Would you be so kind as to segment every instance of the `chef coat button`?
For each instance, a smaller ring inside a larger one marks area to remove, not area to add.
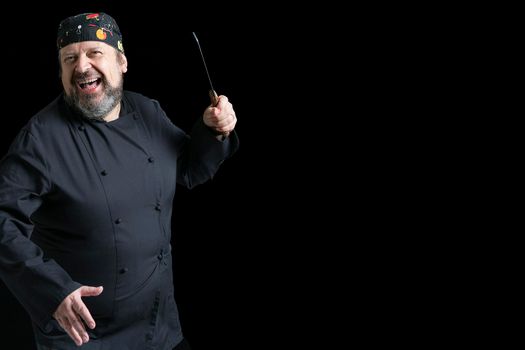
[[[148,162],[153,163],[154,161],[154,157],[149,157],[148,160]]]
[[[123,274],[127,272],[128,272],[128,268],[126,267],[120,269],[120,273]]]
[[[101,173],[102,176],[106,176],[107,175],[107,171],[106,170],[102,170]]]
[[[122,221],[122,219],[121,218],[117,218],[115,221],[116,224],[120,224]]]
[[[81,125],[77,128],[81,131],[84,131],[85,129],[86,128],[82,125]]]
[[[161,211],[161,206],[162,205],[158,204],[155,206],[155,210],[160,211]]]
[[[157,258],[160,260],[164,259],[163,258],[163,254],[161,253],[159,254],[158,254]]]

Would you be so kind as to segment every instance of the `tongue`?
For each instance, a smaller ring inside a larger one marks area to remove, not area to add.
[[[94,82],[86,84],[82,87],[82,91],[89,92],[90,92],[96,89],[98,85],[97,81],[94,81]]]

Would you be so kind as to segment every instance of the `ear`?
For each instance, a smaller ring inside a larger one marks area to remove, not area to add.
[[[127,59],[125,55],[121,53],[119,53],[119,58],[118,56],[119,62],[119,63],[121,70],[122,73],[126,73],[127,72],[127,68],[128,64]]]

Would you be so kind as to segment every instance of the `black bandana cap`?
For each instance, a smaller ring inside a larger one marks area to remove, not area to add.
[[[99,13],[86,13],[68,17],[61,22],[58,29],[57,40],[57,46],[59,50],[64,47],[72,43],[87,41],[100,41],[112,46],[124,54],[122,40],[122,36],[119,28],[115,20],[107,14],[101,12]]]

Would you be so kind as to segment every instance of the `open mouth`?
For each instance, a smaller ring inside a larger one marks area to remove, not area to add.
[[[77,84],[80,89],[81,90],[85,92],[89,92],[93,91],[101,84],[102,80],[101,78],[93,78],[89,79],[80,81],[77,81]]]

